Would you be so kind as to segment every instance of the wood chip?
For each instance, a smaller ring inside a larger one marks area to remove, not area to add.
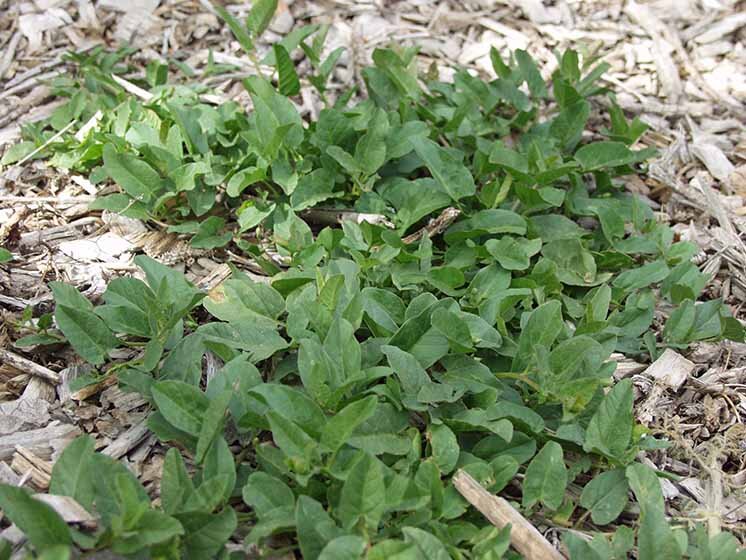
[[[5,363],[15,368],[24,373],[40,377],[57,385],[60,381],[59,374],[28,359],[11,352],[5,349],[0,348],[0,364]]]
[[[0,436],[0,460],[9,460],[16,451],[16,447],[21,445],[32,452],[43,457],[49,457],[55,449],[63,447],[66,442],[73,439],[81,433],[79,428],[71,424],[65,424],[54,421],[44,428],[26,431]]]
[[[646,369],[642,374],[651,378],[671,389],[675,391],[679,389],[695,369],[696,365],[692,362],[671,349],[666,349],[661,356]]]
[[[100,452],[115,459],[121,458],[145,439],[149,433],[147,425],[147,417],[140,422],[131,427],[123,433],[113,442]]]
[[[30,450],[18,444],[12,458],[11,468],[23,478],[31,481],[34,487],[40,490],[45,490],[49,488],[53,466],[51,462],[46,461],[38,456]]]
[[[77,523],[85,525],[88,528],[95,528],[96,524],[96,518],[87,511],[75,500],[72,497],[60,495],[46,494],[34,494],[34,498],[43,502],[50,506],[68,523]]]
[[[479,510],[492,524],[501,529],[507,525],[511,525],[510,537],[511,545],[528,560],[564,560],[564,556],[552,546],[540,532],[524,517],[504,499],[489,492],[467,473],[459,468],[452,480],[455,487],[467,501]]]
[[[746,12],[739,12],[726,17],[714,23],[705,31],[694,38],[695,43],[704,44],[714,42],[746,25]]]

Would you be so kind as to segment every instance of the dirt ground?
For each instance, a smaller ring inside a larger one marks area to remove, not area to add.
[[[553,52],[571,46],[583,52],[598,52],[612,66],[604,79],[628,115],[637,115],[652,127],[641,142],[660,151],[646,176],[629,178],[628,189],[649,200],[661,220],[672,224],[678,237],[699,243],[698,265],[713,276],[707,296],[724,298],[738,318],[746,320],[746,246],[742,240],[746,227],[746,2],[731,0],[659,0],[644,2],[613,0],[482,0],[439,2],[424,0],[282,0],[266,40],[271,41],[304,23],[330,23],[328,48],[347,47],[332,83],[338,89],[362,82],[360,72],[375,47],[393,43],[420,46],[420,64],[447,77],[455,63],[490,76],[489,49],[527,49],[540,64],[543,75],[549,77],[557,64]],[[147,485],[158,482],[163,453],[145,427],[145,401],[109,383],[72,394],[68,383],[83,369],[70,351],[60,347],[20,349],[12,345],[24,332],[24,309],[32,307],[36,316],[51,309],[52,297],[45,283],[55,279],[73,283],[91,297],[101,294],[110,278],[133,271],[132,257],[140,251],[182,268],[200,286],[212,286],[227,275],[226,260],[249,267],[240,255],[194,251],[182,239],[156,226],[87,210],[95,188],[86,178],[54,171],[40,160],[7,167],[0,172],[0,242],[17,256],[0,271],[0,481],[46,490],[54,458],[67,441],[82,431],[94,435],[99,450],[126,461]],[[204,0],[0,0],[0,151],[20,139],[20,125],[48,117],[61,101],[52,98],[48,80],[67,71],[66,52],[129,42],[136,47],[135,60],[168,59],[187,63],[200,81],[212,49],[214,63],[235,65],[236,71],[203,79],[226,99],[247,100],[239,79],[253,70],[241,49]],[[655,467],[682,477],[664,487],[671,517],[709,521],[744,537],[746,467],[746,343],[703,343],[667,364],[666,375],[656,376],[646,365],[623,359],[615,377],[632,376],[637,392],[638,420],[674,443],[673,448],[648,455]],[[318,112],[311,95],[303,95],[305,114]],[[235,15],[246,14],[248,4],[226,4]]]

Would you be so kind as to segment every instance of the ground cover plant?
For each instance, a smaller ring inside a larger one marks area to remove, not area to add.
[[[5,154],[4,163],[45,156],[52,165],[85,173],[104,191],[93,207],[159,223],[188,236],[196,249],[238,248],[265,270],[264,280],[239,271],[211,293],[201,293],[178,272],[146,256],[136,257],[144,279],[115,278],[95,305],[68,284],[51,282],[56,311],[24,345],[68,341],[80,357],[98,369],[77,386],[116,374],[121,385],[144,396],[153,408],[147,426],[168,449],[157,502],[122,464],[95,452],[92,439],[83,436],[68,447],[54,466],[50,492],[70,496],[99,520],[96,531],[69,527],[52,509],[19,488],[0,486],[0,507],[27,536],[32,554],[65,559],[75,549],[144,557],[205,558],[295,552],[306,558],[428,559],[517,557],[509,547],[510,530],[492,527],[456,490],[450,478],[461,468],[490,491],[509,497],[527,518],[562,527],[564,548],[570,558],[742,558],[734,536],[708,533],[703,525],[669,523],[658,479],[667,475],[638,462],[640,454],[666,445],[634,422],[632,382],[614,382],[612,352],[656,358],[665,347],[682,348],[701,340],[743,339],[743,329],[720,300],[698,301],[709,279],[691,261],[697,247],[677,240],[646,204],[624,190],[623,177],[641,172],[652,151],[634,148],[646,127],[612,105],[607,129],[587,131],[592,96],[610,94],[596,84],[605,67],[568,49],[548,87],[526,51],[503,58],[493,50],[494,81],[458,70],[450,83],[417,69],[415,49],[378,49],[364,74],[367,96],[359,101],[353,91],[332,97],[325,87],[340,50],[324,55],[325,28],[309,26],[295,30],[261,59],[253,46],[274,13],[273,2],[258,2],[245,23],[221,12],[258,71],[244,82],[254,105],[248,110],[232,102],[215,104],[210,92],[185,80],[168,82],[169,68],[154,61],[142,80],[123,82],[129,51],[74,54],[80,72],[55,82],[56,92],[71,99],[47,123],[25,127],[25,141]],[[312,64],[311,82],[326,105],[316,120],[304,121],[291,100],[301,88],[292,57],[300,49]],[[210,351],[225,365],[208,382],[203,378],[203,356]],[[340,226],[319,225],[317,208],[342,218]],[[137,350],[129,361],[111,359],[118,347]],[[653,324],[666,321],[659,338]]]

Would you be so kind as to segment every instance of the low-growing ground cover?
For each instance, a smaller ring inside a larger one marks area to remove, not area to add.
[[[104,191],[92,207],[162,224],[172,232],[190,235],[193,248],[217,250],[231,245],[253,259],[266,275],[260,278],[240,272],[205,294],[174,270],[144,255],[135,259],[143,278],[115,278],[95,305],[68,284],[52,282],[56,310],[19,346],[68,342],[98,373],[78,379],[78,388],[115,374],[122,386],[143,396],[153,408],[147,426],[168,447],[158,503],[121,464],[93,451],[93,441],[83,436],[67,448],[52,471],[51,493],[71,496],[98,519],[97,531],[72,530],[52,509],[9,486],[0,489],[0,505],[38,553],[65,558],[70,547],[144,556],[210,558],[228,554],[228,541],[254,551],[296,551],[306,558],[509,558],[509,530],[492,527],[457,491],[450,479],[461,468],[488,490],[509,497],[527,518],[585,530],[564,532],[565,551],[573,558],[714,558],[739,558],[736,539],[725,533],[709,536],[704,527],[673,524],[666,520],[658,472],[636,459],[666,444],[634,422],[632,383],[613,381],[614,353],[655,358],[666,348],[683,349],[700,340],[743,339],[743,328],[720,300],[699,300],[709,279],[691,261],[698,248],[675,237],[642,200],[626,192],[619,178],[641,172],[652,151],[634,148],[647,127],[612,104],[607,129],[586,131],[593,96],[610,94],[596,84],[605,67],[565,51],[548,87],[528,54],[518,49],[508,61],[492,51],[496,80],[487,81],[460,70],[449,83],[417,70],[414,50],[378,49],[364,74],[367,98],[328,93],[325,85],[340,51],[322,57],[325,29],[311,26],[294,31],[257,63],[257,74],[244,81],[254,106],[247,110],[196,85],[166,83],[167,69],[155,62],[137,85],[115,76],[126,68],[127,52],[76,55],[80,73],[54,83],[59,94],[71,98],[51,120],[25,129],[26,140],[5,155],[5,163],[46,156],[52,165],[84,173]],[[313,65],[311,81],[326,104],[316,120],[304,121],[290,99],[300,90],[291,55],[300,48]],[[271,2],[260,2],[244,25],[223,13],[249,57],[273,10]],[[220,371],[205,380],[202,359],[207,352],[220,359]],[[321,214],[340,224],[325,227]],[[111,358],[126,349],[131,359]],[[73,121],[81,127],[58,134]]]

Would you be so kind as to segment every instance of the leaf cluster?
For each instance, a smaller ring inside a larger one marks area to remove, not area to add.
[[[450,83],[417,72],[415,50],[378,49],[363,74],[369,98],[353,103],[351,92],[326,105],[316,120],[305,122],[291,99],[301,86],[289,55],[299,47],[317,72],[309,81],[326,102],[324,86],[339,53],[322,57],[325,30],[311,25],[292,32],[263,59],[276,67],[276,81],[257,74],[244,82],[254,105],[248,113],[234,103],[208,105],[197,87],[166,84],[167,70],[149,69],[150,100],[133,100],[102,72],[57,85],[72,97],[64,116],[82,119],[107,106],[99,125],[82,139],[70,138],[53,146],[52,164],[89,172],[96,183],[109,177],[122,191],[99,199],[94,205],[144,219],[168,220],[173,231],[192,235],[193,245],[210,250],[232,243],[263,265],[270,276],[263,283],[238,271],[211,294],[203,294],[177,272],[145,256],[135,259],[143,277],[113,279],[97,306],[66,284],[51,283],[55,299],[54,325],[81,357],[145,398],[152,409],[147,426],[169,449],[164,465],[160,507],[154,507],[138,482],[119,464],[93,452],[90,439],[76,440],[55,465],[51,491],[71,496],[103,521],[93,534],[68,529],[48,508],[21,490],[2,487],[0,504],[39,553],[54,547],[107,548],[124,555],[226,557],[229,538],[267,550],[283,534],[306,559],[361,558],[510,558],[508,530],[498,531],[473,511],[452,485],[449,475],[462,468],[492,492],[505,492],[529,517],[537,512],[565,526],[586,512],[597,527],[615,523],[628,508],[630,490],[641,508],[635,531],[626,525],[588,542],[568,533],[564,540],[572,558],[623,558],[636,545],[639,558],[739,558],[734,537],[672,527],[666,519],[656,471],[634,461],[639,452],[664,446],[634,422],[632,385],[628,380],[612,386],[613,353],[655,356],[663,345],[682,349],[699,340],[743,339],[743,329],[720,300],[698,301],[708,280],[691,261],[696,247],[675,237],[645,203],[625,191],[619,178],[637,172],[653,152],[633,147],[646,128],[613,105],[609,129],[592,142],[584,134],[603,65],[591,66],[570,49],[562,55],[548,88],[529,54],[518,50],[507,61],[491,51],[496,78],[488,82],[459,69]],[[383,215],[394,228],[352,220],[322,229],[304,219],[306,210],[322,203],[351,212]],[[250,56],[274,9],[271,2],[257,2],[246,25],[220,12]],[[407,237],[445,209],[459,210],[460,218],[439,235]],[[265,235],[291,265],[280,271],[248,236]],[[203,385],[202,362],[208,352],[220,360],[221,368]],[[99,51],[81,63],[115,67],[120,58]],[[653,322],[659,300],[671,310],[659,339]],[[41,144],[51,132],[43,127],[27,131],[31,147]],[[122,346],[135,350],[133,359],[113,362],[110,352]],[[55,129],[66,120],[57,114],[48,125]]]

